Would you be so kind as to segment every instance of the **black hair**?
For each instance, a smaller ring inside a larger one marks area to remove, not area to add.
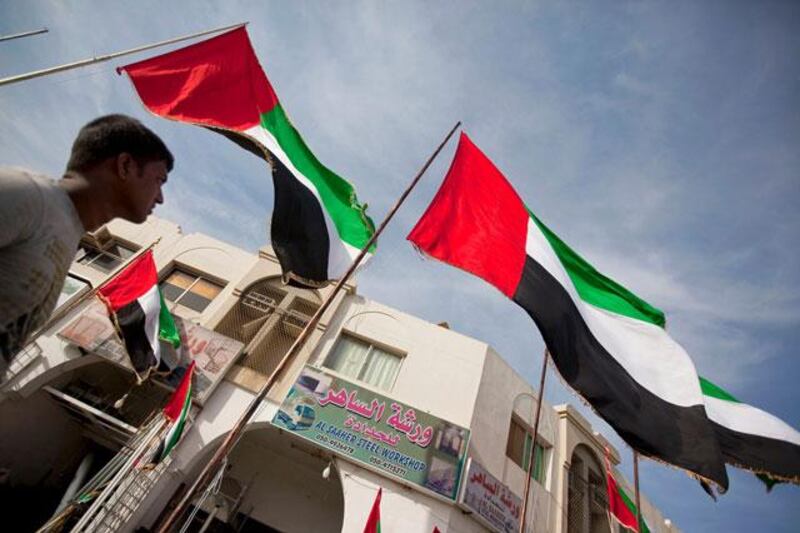
[[[165,161],[168,171],[172,170],[174,163],[174,157],[161,139],[153,132],[136,119],[122,114],[111,114],[94,119],[81,128],[74,142],[67,167],[67,171],[85,171],[105,160],[123,153],[128,153],[140,164],[155,161]]]

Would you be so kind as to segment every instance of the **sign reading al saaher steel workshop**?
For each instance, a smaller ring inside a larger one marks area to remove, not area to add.
[[[464,463],[469,435],[469,430],[425,413],[310,366],[305,366],[272,421],[274,425],[348,458],[433,491],[447,498],[455,500]]]

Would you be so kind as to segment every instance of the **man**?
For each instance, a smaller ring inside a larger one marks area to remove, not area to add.
[[[173,156],[159,137],[136,119],[118,114],[98,118],[87,124],[78,132],[63,179],[57,181],[20,169],[0,167],[0,378],[15,354],[25,346],[31,334],[44,324],[54,309],[61,289],[84,232],[93,230],[118,217],[137,223],[144,222],[155,206],[163,202],[161,188],[173,166]]]

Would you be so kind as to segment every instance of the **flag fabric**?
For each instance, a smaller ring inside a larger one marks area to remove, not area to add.
[[[206,127],[227,137],[239,145],[271,163],[275,197],[271,228],[272,245],[282,267],[284,280],[296,285],[321,286],[342,276],[374,232],[374,225],[366,214],[366,205],[360,204],[352,185],[320,163],[294,128],[258,61],[245,28],[241,27],[221,35],[169,53],[119,68],[127,73],[143,103],[153,113],[162,117]]]
[[[639,529],[636,525],[636,507],[635,503],[622,488],[617,483],[611,470],[607,449],[606,454],[606,471],[607,491],[609,511],[610,515],[624,528],[641,533],[651,533],[643,517],[639,516]]]
[[[163,339],[177,348],[180,344],[180,337],[173,318],[168,309],[158,286],[158,276],[151,250],[148,250],[123,269],[114,279],[99,289],[98,293],[108,308],[112,318],[118,328],[134,369],[140,379],[145,379],[151,370],[159,366],[161,359],[161,351],[159,339]]]
[[[593,268],[530,212],[503,175],[463,132],[454,159],[438,194],[407,238],[424,253],[485,279],[518,304],[532,317],[543,337],[553,361],[565,381],[640,454],[677,466],[727,489],[727,475],[717,442],[706,414],[695,368],[687,353],[664,331],[665,314]]]
[[[163,461],[170,453],[180,440],[183,433],[188,415],[190,411],[192,398],[192,379],[195,367],[195,361],[192,361],[185,373],[181,382],[173,394],[169,402],[163,410],[165,417],[172,422],[170,428],[162,440],[161,440],[151,462],[156,463]]]
[[[382,494],[382,488],[379,489],[364,528],[364,533],[381,533],[380,516],[380,505]]]
[[[724,459],[728,464],[757,473],[769,490],[778,481],[787,481],[800,484],[800,433],[781,419],[756,407],[741,402],[728,392],[701,376],[700,381],[705,400],[706,410],[716,433]]]

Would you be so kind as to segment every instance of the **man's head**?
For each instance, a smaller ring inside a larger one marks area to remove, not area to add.
[[[173,168],[174,158],[162,140],[136,119],[120,114],[102,116],[90,122],[79,131],[74,143],[67,167],[67,172],[76,172],[86,177],[89,181],[101,179],[113,188],[113,197],[115,215],[137,223],[143,222],[157,204],[163,202],[161,187],[166,181],[168,172]]]

